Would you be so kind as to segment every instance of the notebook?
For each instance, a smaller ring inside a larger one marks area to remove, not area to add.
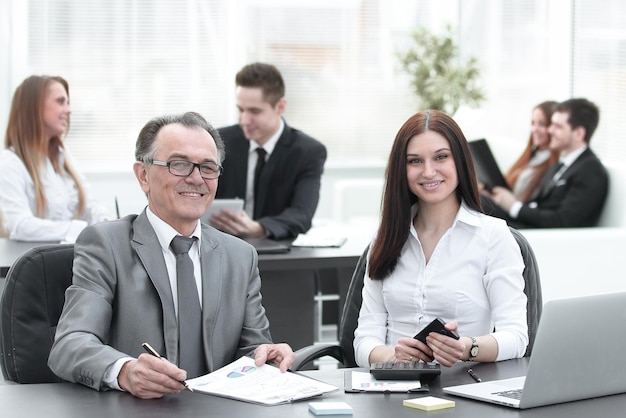
[[[468,142],[471,153],[474,160],[474,164],[479,182],[483,183],[488,191],[494,187],[499,186],[509,189],[509,188],[488,144],[485,139],[478,139]]]
[[[626,320],[626,293],[616,293],[547,301],[544,306],[526,376],[509,379],[447,387],[442,388],[445,393],[508,406],[523,409],[626,392],[626,362],[623,357],[626,344],[626,334],[622,328]],[[519,399],[510,398],[514,389],[523,389]]]

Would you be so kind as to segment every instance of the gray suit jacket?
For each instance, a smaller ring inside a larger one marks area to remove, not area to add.
[[[104,374],[108,366],[124,356],[136,357],[143,352],[142,343],[147,342],[174,364],[178,364],[178,328],[170,285],[165,263],[157,237],[144,211],[141,215],[131,215],[117,221],[106,222],[87,227],[76,240],[72,285],[67,289],[65,303],[49,358],[49,367],[61,378],[100,390]],[[210,372],[254,350],[258,345],[271,342],[268,321],[261,303],[260,282],[255,249],[243,241],[203,224],[201,249],[204,350]]]

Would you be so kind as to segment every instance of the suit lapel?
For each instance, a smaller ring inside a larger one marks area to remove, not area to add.
[[[550,193],[561,180],[567,182],[570,177],[577,171],[579,165],[588,158],[594,155],[592,151],[587,147],[564,171],[556,182],[551,181],[559,168],[558,164],[551,166],[542,180],[541,187],[541,197],[544,197],[550,194]]]
[[[159,296],[161,304],[163,308],[163,334],[166,350],[165,356],[174,364],[178,364],[178,326],[174,308],[172,291],[164,259],[162,255],[162,250],[157,237],[146,215],[144,210],[133,223],[133,238],[131,242],[131,246],[136,252],[140,260]]]
[[[220,336],[216,334],[216,323],[220,304],[222,288],[222,275],[224,255],[216,240],[211,237],[210,232],[211,228],[202,224],[201,264],[202,268],[202,297],[203,343],[209,371],[214,370],[213,358],[211,353],[215,351],[221,351],[215,347],[220,341]]]
[[[259,189],[266,191],[262,194],[261,192],[255,205],[255,219],[256,219],[262,216],[264,206],[269,194],[268,191],[272,190],[271,185],[271,181],[274,171],[278,169],[291,144],[291,128],[285,123],[284,129],[265,165],[259,181]]]
[[[558,170],[562,167],[562,164],[556,163],[547,170],[546,174],[542,180],[540,191],[540,196],[543,197],[547,196],[554,187],[556,183],[553,179]]]
[[[230,142],[231,147],[228,151],[233,154],[230,156],[229,161],[234,162],[241,162],[241,167],[229,167],[232,171],[235,193],[235,197],[245,199],[246,194],[248,161],[248,157],[250,145],[250,142],[243,134],[242,130],[240,137],[235,140]]]

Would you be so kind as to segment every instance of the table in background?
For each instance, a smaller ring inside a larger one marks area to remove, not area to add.
[[[107,418],[121,416],[170,417],[174,416],[179,418],[204,416],[238,418],[292,417],[296,418],[313,416],[308,410],[308,400],[290,404],[267,407],[201,394],[196,394],[184,391],[177,395],[171,395],[159,400],[141,400],[117,391],[98,392],[80,385],[66,383],[23,385],[0,384],[0,401],[3,416],[69,418],[89,416],[95,418]],[[595,416],[604,418],[623,417],[626,406],[626,394],[612,396],[530,409],[524,411],[443,394],[441,387],[473,382],[466,372],[467,364],[460,363],[451,369],[442,369],[442,376],[430,383],[430,395],[455,400],[456,407],[429,413],[429,415],[471,418],[530,417],[570,418]],[[420,397],[427,394],[407,394],[343,393],[343,369],[330,370],[303,372],[307,375],[341,387],[338,391],[311,400],[324,402],[339,401],[347,402],[353,409],[353,416],[361,418],[408,417],[426,416],[425,412],[401,406],[404,399]],[[527,359],[474,365],[474,370],[485,380],[513,377],[526,373]]]
[[[317,314],[314,298],[319,286],[327,282],[335,285],[331,287],[341,296],[335,306],[342,307],[353,272],[359,258],[368,244],[371,236],[356,230],[346,232],[347,241],[340,248],[314,248],[292,247],[291,252],[280,254],[267,254],[259,256],[259,267],[262,283],[263,304],[270,323],[272,337],[275,342],[288,342],[294,350],[314,343],[316,339]],[[341,309],[334,309],[334,323],[338,324],[341,313]]]
[[[340,248],[307,248],[293,247],[290,252],[279,254],[264,254],[259,256],[259,267],[262,283],[263,304],[271,326],[272,338],[277,342],[288,342],[295,350],[314,343],[316,331],[315,296],[320,277],[328,281],[335,281],[339,295],[345,295],[352,273],[360,255],[369,242],[369,235],[357,230],[347,230],[347,240]],[[16,259],[30,248],[51,243],[13,241],[0,237],[0,293],[4,286],[4,278],[9,268]],[[336,320],[338,324],[340,312],[336,312]],[[337,304],[343,307],[343,298]]]

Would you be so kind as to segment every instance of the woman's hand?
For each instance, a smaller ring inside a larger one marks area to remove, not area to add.
[[[434,359],[444,366],[450,367],[458,361],[463,359],[465,348],[464,338],[456,339],[432,331],[426,339],[428,345],[432,351]],[[458,332],[458,326],[456,321],[450,321],[444,326],[448,330]]]
[[[397,344],[394,347],[396,362],[416,362],[420,360],[428,362],[433,360],[433,352],[429,346],[414,338],[403,337],[399,339]]]

